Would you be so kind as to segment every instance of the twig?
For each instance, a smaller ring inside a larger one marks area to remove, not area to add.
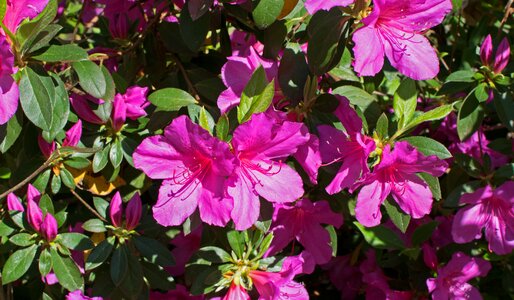
[[[7,195],[19,189],[29,183],[32,179],[38,175],[51,165],[54,161],[55,157],[52,156],[46,160],[42,165],[26,178],[19,183],[17,184],[0,195],[0,200],[4,199]]]
[[[104,222],[107,222],[107,220],[103,217],[92,207],[74,190],[72,189],[70,189],[70,191],[85,207],[89,210],[98,218]]]
[[[514,1],[514,0],[509,0],[506,5],[505,7],[505,11],[504,16],[499,27],[498,32],[499,33],[500,33],[509,16],[511,13],[511,7]]]
[[[193,95],[195,99],[199,102],[200,102],[200,97],[198,92],[194,86],[194,85],[188,75],[187,72],[179,59],[175,54],[171,53],[171,56],[173,60],[178,67],[182,74],[190,91]]]

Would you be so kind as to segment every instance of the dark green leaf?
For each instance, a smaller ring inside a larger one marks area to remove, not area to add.
[[[123,152],[122,148],[121,143],[117,138],[111,145],[109,153],[109,158],[114,168],[118,168],[120,165],[123,159]]]
[[[61,177],[61,180],[64,185],[70,189],[74,189],[75,188],[75,184],[73,175],[65,168],[62,168],[59,176]]]
[[[394,99],[393,104],[394,112],[398,120],[398,128],[400,129],[406,126],[410,121],[414,115],[417,105],[417,97],[418,93],[416,87],[415,81],[409,78],[405,78],[401,83],[394,95]]]
[[[302,100],[304,87],[309,73],[309,68],[305,59],[305,55],[298,44],[288,44],[283,53],[278,72],[278,79],[281,89],[285,96],[295,101],[299,101]]]
[[[63,256],[57,252],[54,248],[51,248],[51,256],[52,260],[53,270],[57,278],[62,286],[69,291],[76,291],[74,290],[82,289],[84,285],[84,281],[80,272],[76,264],[71,258],[67,256]]]
[[[50,273],[50,272],[52,268],[52,260],[50,252],[48,248],[47,248],[43,250],[42,251],[39,257],[39,262],[38,266],[41,276],[45,276]]]
[[[431,155],[436,155],[438,158],[443,159],[451,158],[452,156],[451,154],[445,146],[437,141],[427,137],[421,136],[413,136],[407,137],[402,139],[402,141],[406,141],[410,144],[418,149],[419,151],[428,156]]]
[[[107,164],[109,160],[109,156],[110,150],[111,145],[109,144],[104,147],[101,151],[96,152],[93,158],[92,168],[94,173],[97,173],[104,169]]]
[[[514,101],[512,96],[509,91],[498,95],[494,99],[494,103],[498,116],[502,122],[511,132],[514,131]]]
[[[23,114],[21,110],[18,110],[16,113],[7,123],[0,126],[0,152],[3,153],[7,152],[10,148],[16,141],[20,135],[22,130],[23,118]]]
[[[9,238],[10,242],[18,246],[22,247],[26,247],[35,243],[35,241],[36,240],[32,239],[32,235],[27,233],[18,233]]]
[[[104,74],[102,70],[98,65],[93,62],[87,60],[85,61],[72,62],[72,66],[79,78],[79,83],[82,88],[89,94],[94,97],[102,100],[107,93],[107,85],[106,80]]]
[[[50,42],[59,32],[63,27],[59,25],[55,24],[50,24],[43,29],[38,33],[31,36],[29,38],[23,45],[21,48],[21,52],[24,56],[27,53],[31,53],[36,51],[42,48],[47,46]]]
[[[403,212],[396,204],[397,203],[392,204],[390,200],[388,200],[383,203],[389,216],[391,220],[399,230],[403,233],[405,233],[407,229],[411,219],[411,216]]]
[[[203,247],[198,250],[198,256],[210,262],[215,264],[220,263],[225,263],[230,261],[231,257],[229,253],[228,253],[224,250],[218,247],[210,246],[206,246],[208,247]]]
[[[114,251],[111,259],[110,270],[111,278],[116,286],[119,286],[127,274],[128,268],[128,257],[129,255],[128,250],[125,244],[120,244]]]
[[[261,66],[255,70],[250,80],[245,87],[242,94],[240,103],[237,109],[237,115],[239,123],[243,123],[250,119],[254,113],[264,112],[269,107],[274,96],[274,82],[269,83],[267,79],[266,74],[263,67]]]
[[[34,260],[38,247],[36,244],[31,246],[17,251],[12,254],[6,261],[2,271],[2,284],[7,284],[12,282],[18,279],[25,274],[31,265]]]
[[[245,248],[244,238],[240,232],[236,231],[229,231],[227,234],[227,238],[230,245],[232,249],[239,258],[241,258],[243,254],[243,252]]]
[[[149,260],[154,263],[163,266],[170,266],[174,265],[174,260],[172,256],[170,251],[163,245],[159,241],[149,238],[141,236],[138,236],[133,239],[134,244],[142,255]]]
[[[71,232],[69,233],[63,233],[59,234],[59,236],[60,242],[68,248],[73,250],[77,250],[81,251],[88,250],[94,248],[94,245],[92,241],[85,235],[80,233]]]
[[[381,225],[375,227],[367,228],[357,222],[354,222],[354,225],[360,230],[363,235],[365,239],[372,247],[382,249],[404,249],[404,243],[396,233],[392,230],[388,228]]]
[[[82,225],[82,226],[84,230],[91,232],[97,232],[95,233],[101,232],[105,232],[106,230],[104,223],[99,219],[91,219],[87,221]]]
[[[186,3],[181,12],[179,19],[180,28],[180,32],[183,41],[191,51],[195,52],[204,44],[206,36],[209,31],[210,19],[211,19],[210,14],[205,14],[201,17],[193,21],[189,12],[188,6],[190,2],[186,2]]]
[[[48,48],[42,53],[31,57],[34,58],[33,59],[46,62],[71,62],[84,60],[88,60],[88,55],[86,51],[80,47],[74,44],[68,44],[66,45],[52,45]]]
[[[387,117],[385,113],[382,113],[382,114],[379,118],[376,125],[376,132],[378,135],[379,139],[383,140],[384,139],[388,137],[388,126],[389,122]]]
[[[450,113],[451,113],[453,109],[453,105],[444,105],[439,107],[438,107],[427,112],[421,114],[415,117],[408,123],[406,127],[408,128],[412,128],[424,122],[437,120],[441,119],[445,117]]]
[[[469,138],[480,126],[484,117],[484,113],[482,107],[474,95],[474,93],[470,93],[463,103],[459,111],[458,115],[457,126],[457,130],[460,140],[463,141]]]
[[[431,191],[433,196],[436,200],[440,200],[442,197],[441,190],[438,178],[431,175],[432,174],[424,173],[419,173],[418,175],[427,183]]]
[[[106,218],[107,216],[107,211],[109,207],[109,202],[99,197],[93,197],[93,200],[94,206],[97,211],[102,217]]]
[[[94,248],[89,255],[85,264],[85,270],[91,270],[103,264],[110,255],[114,247],[115,237],[110,237],[103,241]]]
[[[55,18],[57,14],[57,9],[58,7],[57,0],[50,0],[42,12],[33,19],[29,21],[25,21],[21,23],[17,30],[16,35],[18,41],[23,48],[29,48],[33,41],[33,37],[35,37],[49,25]],[[26,43],[30,45],[25,46]]]
[[[144,277],[147,279],[152,289],[169,290],[174,288],[174,280],[172,276],[161,267],[154,264],[142,261],[141,264],[143,268]]]
[[[419,246],[424,242],[430,238],[434,230],[436,229],[439,224],[437,221],[432,221],[430,222],[417,227],[412,236],[412,244],[415,246]]]

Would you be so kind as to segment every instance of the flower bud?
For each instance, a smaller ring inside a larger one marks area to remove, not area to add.
[[[48,241],[50,242],[54,240],[56,238],[58,229],[58,225],[56,220],[54,216],[49,213],[47,213],[41,225],[41,233],[44,238]]]
[[[24,210],[24,208],[19,199],[14,193],[10,193],[7,197],[7,206],[9,211],[19,211],[23,212]]]
[[[492,51],[493,53],[492,38],[489,34],[483,42],[480,49],[480,57],[482,64],[482,65],[486,66],[490,66],[490,65],[492,61]]]
[[[29,224],[39,233],[41,229],[41,225],[43,221],[43,213],[38,204],[40,196],[39,191],[29,184],[27,194],[27,216]]]
[[[125,212],[126,224],[126,228],[127,230],[131,230],[135,228],[139,223],[141,217],[142,211],[142,204],[141,199],[139,193],[135,193],[134,195],[128,204]]]
[[[37,140],[38,138],[38,145],[44,157],[49,158],[53,152],[56,148],[56,146],[55,142],[49,143],[42,138],[42,136],[38,135]]]
[[[75,124],[66,132],[66,136],[63,142],[63,146],[73,146],[71,147],[77,146],[77,145],[80,140],[82,133],[82,121],[79,119],[76,124]]]
[[[115,132],[119,132],[125,123],[126,119],[126,106],[125,102],[123,98],[117,95],[114,99],[114,103],[112,113],[111,112],[112,125]]]
[[[510,46],[508,41],[507,38],[503,38],[496,51],[495,56],[494,64],[493,68],[493,72],[497,74],[502,72],[507,66],[510,58]]]
[[[423,255],[423,259],[426,266],[427,266],[433,270],[436,270],[438,265],[437,256],[434,248],[429,245],[425,242],[422,246]]]
[[[112,224],[116,227],[120,227],[122,225],[123,205],[122,207],[123,203],[121,196],[119,192],[116,192],[116,193],[113,197],[110,204],[110,216]]]

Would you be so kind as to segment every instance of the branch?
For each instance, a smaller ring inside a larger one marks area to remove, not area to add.
[[[45,170],[46,169],[53,163],[56,158],[54,156],[50,156],[43,164],[26,178],[22,181],[6,191],[0,195],[0,200],[4,199],[7,195],[21,188],[27,184],[35,177]]]
[[[70,189],[70,191],[82,204],[98,218],[104,222],[107,222],[107,220],[103,217],[92,207],[74,190],[72,189]]]
[[[171,53],[171,56],[176,65],[177,65],[185,80],[189,90],[197,101],[198,102],[200,102],[200,97],[198,92],[194,86],[185,69],[180,60],[175,54]]]

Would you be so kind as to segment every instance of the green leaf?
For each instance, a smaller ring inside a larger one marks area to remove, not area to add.
[[[44,214],[49,213],[53,215],[55,214],[53,202],[52,200],[48,194],[46,194],[40,197],[39,206]]]
[[[345,86],[339,87],[333,90],[333,94],[343,96],[347,98],[351,104],[356,106],[361,109],[364,113],[366,117],[368,124],[375,124],[382,112],[380,107],[376,99],[371,95],[365,91],[359,88],[352,86],[349,85]]]
[[[228,139],[229,129],[230,127],[228,115],[224,114],[220,116],[216,125],[216,135],[219,139],[223,141],[227,141]]]
[[[34,260],[38,247],[36,244],[31,246],[17,251],[12,254],[6,261],[2,271],[2,284],[4,285],[12,282],[18,279],[25,274],[31,265]]]
[[[427,137],[421,136],[412,136],[401,139],[402,141],[406,141],[411,145],[417,148],[417,150],[427,156],[432,155],[436,155],[438,158],[443,159],[451,158],[452,156],[448,149],[442,144],[437,141]]]
[[[50,0],[42,12],[33,19],[29,21],[23,21],[18,28],[16,33],[16,37],[21,46],[26,49],[29,48],[33,41],[33,37],[35,37],[42,31],[56,18],[58,5],[56,0]],[[26,47],[25,44],[29,44]]]
[[[464,101],[460,109],[458,114],[457,125],[457,129],[458,135],[461,141],[468,139],[480,126],[484,117],[484,112],[482,107],[476,98],[474,93],[470,93]]]
[[[266,28],[275,22],[281,11],[284,5],[284,0],[260,0],[257,5],[254,9],[252,13],[253,18],[258,28],[262,29]]]
[[[97,173],[104,169],[107,164],[109,160],[109,156],[110,150],[111,145],[109,144],[104,147],[101,151],[96,152],[93,158],[92,167],[94,173]]]
[[[91,232],[99,233],[100,232],[105,232],[106,230],[104,223],[99,219],[91,219],[87,221],[82,225],[82,226],[84,230]]]
[[[341,11],[337,8],[334,8],[329,11],[321,10],[316,13],[311,19],[307,27],[307,33],[309,37],[309,41],[307,53],[307,59],[309,67],[315,75],[322,75],[337,65],[344,51],[339,45],[343,36],[344,27],[346,20]]]
[[[284,50],[280,63],[278,73],[278,81],[283,94],[289,98],[296,101],[301,101],[303,96],[302,92],[303,92],[309,73],[309,68],[305,58],[305,55],[301,49],[299,44],[293,43],[289,43]]]
[[[50,272],[52,268],[52,260],[50,252],[48,248],[44,249],[43,249],[39,257],[39,261],[38,266],[41,276],[45,276],[50,273]]]
[[[22,55],[34,52],[42,48],[47,46],[50,42],[59,32],[63,27],[57,24],[49,24],[38,33],[30,36],[21,48]]]
[[[203,247],[198,250],[198,256],[212,263],[216,264],[230,262],[231,258],[230,254],[224,250],[218,247],[212,246],[206,246],[208,247]]]
[[[180,32],[183,41],[186,45],[189,50],[195,52],[204,44],[206,36],[209,31],[210,22],[211,18],[210,14],[205,14],[201,17],[193,21],[190,14],[188,7],[189,5],[189,1],[185,3],[185,4],[181,11],[179,19],[180,28]]]
[[[338,242],[338,238],[337,233],[334,227],[335,226],[330,225],[326,227],[326,229],[328,232],[330,236],[330,243],[332,250],[332,256],[337,256]]]
[[[97,211],[102,217],[106,218],[107,216],[107,211],[109,207],[109,202],[99,197],[93,197],[93,200],[94,206]]]
[[[506,92],[494,97],[494,105],[496,109],[496,112],[501,121],[511,132],[514,131],[514,101],[511,92]]]
[[[264,112],[271,104],[274,94],[274,80],[269,84],[263,67],[259,66],[253,74],[250,80],[245,87],[242,94],[240,103],[237,109],[237,116],[239,123],[243,123],[250,119],[254,113]]]
[[[68,248],[73,250],[77,250],[81,251],[88,250],[94,248],[94,245],[92,241],[85,235],[80,233],[71,232],[69,233],[63,233],[59,234],[59,236],[60,242]]]
[[[439,224],[437,221],[432,221],[430,222],[422,225],[418,227],[417,227],[412,236],[412,244],[415,246],[420,246],[420,245],[431,237],[434,230],[436,229]]]
[[[107,83],[104,74],[102,70],[98,65],[93,62],[87,60],[85,61],[72,62],[72,66],[79,78],[79,83],[83,90],[92,96],[99,99],[103,99],[107,92]]]
[[[385,113],[382,113],[382,114],[378,120],[376,126],[376,133],[377,133],[379,138],[382,140],[388,137],[388,126],[389,122],[387,117]]]
[[[175,88],[165,88],[152,93],[147,99],[160,110],[163,111],[177,111],[183,107],[187,106],[191,104],[196,104],[197,102],[195,98],[185,91]]]
[[[65,168],[62,168],[59,175],[61,178],[62,183],[64,183],[64,185],[70,189],[75,189],[75,184],[73,175]]]
[[[0,125],[0,152],[3,153],[7,152],[10,148],[16,141],[20,135],[22,130],[23,118],[23,114],[20,109],[16,113],[6,124]]]
[[[78,157],[72,157],[70,158],[65,160],[64,163],[66,165],[79,170],[87,168],[92,163],[87,159],[88,158],[76,156]]]
[[[401,249],[405,248],[404,243],[396,233],[390,229],[381,225],[375,227],[367,228],[355,221],[354,224],[361,232],[366,240],[372,247],[382,249]]]
[[[154,264],[143,261],[141,264],[143,268],[144,277],[148,280],[149,284],[152,289],[169,290],[175,288],[174,282],[174,278],[167,272],[162,268]]]
[[[412,128],[424,122],[431,121],[433,121],[441,119],[445,117],[450,113],[451,113],[453,109],[453,105],[443,105],[441,106],[417,116],[410,122],[407,125],[405,130]]]
[[[212,118],[206,109],[202,105],[199,116],[199,125],[203,128],[210,132],[212,135],[211,128],[212,128],[210,122],[210,121]]]
[[[405,78],[401,83],[394,95],[394,99],[393,104],[394,112],[398,120],[398,128],[400,129],[406,126],[410,121],[414,115],[417,105],[417,100],[418,90],[417,92],[415,81],[409,78]]]
[[[449,208],[455,208],[459,206],[459,202],[462,195],[467,193],[471,193],[473,192],[482,186],[481,181],[478,180],[474,181],[467,182],[456,187],[448,194],[444,200],[444,207]]]
[[[227,238],[230,245],[233,251],[236,253],[237,257],[241,258],[242,257],[245,246],[244,239],[241,233],[237,231],[232,230],[227,233]]]
[[[69,291],[73,291],[84,288],[84,281],[80,272],[76,264],[71,258],[67,256],[63,256],[57,252],[55,248],[51,248],[51,256],[52,260],[53,270],[60,283],[63,287]]]
[[[485,102],[489,97],[489,92],[488,94],[489,88],[487,84],[488,83],[482,82],[484,83],[479,84],[474,91],[475,96],[478,101],[481,102]]]
[[[85,270],[91,270],[103,264],[110,255],[114,247],[115,236],[112,236],[103,241],[94,248],[89,255],[85,264]]]
[[[119,286],[127,274],[128,268],[128,250],[125,244],[120,244],[114,251],[111,259],[110,270],[111,278],[116,286]]]
[[[72,62],[84,60],[88,60],[88,55],[86,51],[80,47],[74,44],[68,44],[66,45],[52,45],[40,54],[31,57],[33,59],[46,62]]]
[[[410,215],[404,213],[396,204],[397,203],[392,204],[390,200],[385,200],[384,203],[385,209],[391,220],[399,230],[403,233],[405,233],[407,229],[411,219]]]
[[[93,111],[98,115],[98,116],[104,120],[106,120],[110,117],[110,113],[112,109],[111,107],[107,105],[107,103],[111,104],[111,102],[114,98],[116,93],[116,88],[114,80],[108,69],[103,65],[102,64],[101,69],[102,73],[104,77],[106,84],[106,91],[104,96],[102,99],[106,101],[108,101],[107,102],[101,105],[100,104],[98,109]],[[103,118],[102,117],[100,112],[98,112],[102,109],[106,109],[109,113]]]
[[[0,0],[0,23],[2,23],[4,19],[6,13],[7,7],[7,1],[5,0]]]
[[[138,258],[129,254],[128,259],[128,268],[127,273],[125,277],[120,286],[120,289],[127,295],[139,295],[144,284],[143,271],[141,265]]]
[[[174,260],[172,256],[170,251],[163,245],[159,241],[149,238],[141,236],[133,237],[134,244],[142,255],[149,260],[155,264],[163,266],[169,266],[174,265]]]
[[[62,184],[60,176],[58,176],[54,174],[51,181],[51,190],[54,195],[58,193],[60,191],[61,185]]]
[[[14,235],[9,239],[11,243],[21,247],[26,247],[35,243],[35,240],[32,239],[32,235],[27,233],[19,233]]]
[[[120,165],[123,159],[123,152],[121,143],[119,139],[115,139],[113,143],[111,143],[111,145],[109,153],[109,158],[114,168],[118,168]]]
[[[41,129],[50,133],[50,139],[53,139],[57,134],[66,124],[69,112],[69,99],[63,83],[54,73],[52,77],[45,75],[40,75],[30,68],[25,68],[22,72],[22,77],[20,83],[20,100],[22,108],[28,119]],[[46,72],[42,70],[38,73]]]

